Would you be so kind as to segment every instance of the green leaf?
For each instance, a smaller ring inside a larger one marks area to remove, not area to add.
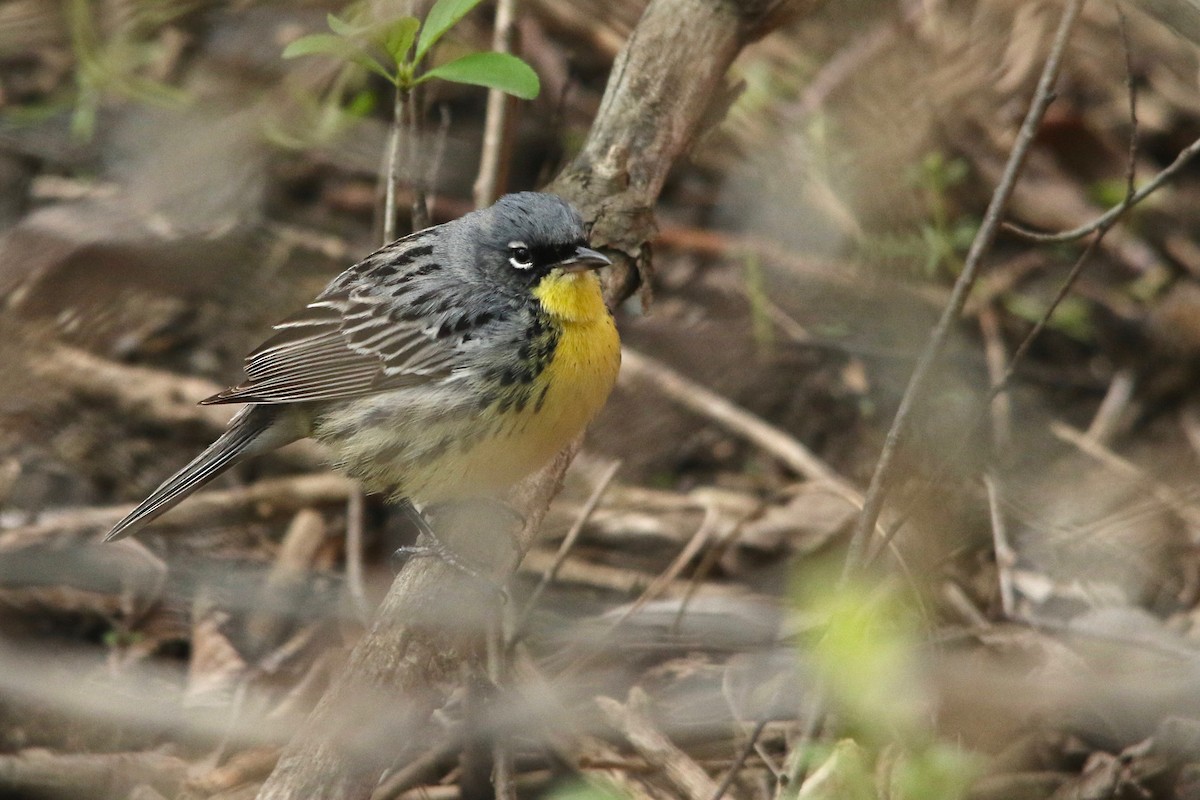
[[[422,60],[429,50],[445,33],[483,0],[437,0],[427,15],[418,40],[414,63],[418,63]]]
[[[331,34],[311,34],[299,38],[287,45],[282,54],[282,58],[289,59],[309,55],[332,55],[341,57],[346,49],[354,46],[339,36]]]
[[[327,23],[329,28],[336,34],[343,37],[349,38],[354,36],[361,32],[359,28],[329,12],[327,15]]]
[[[467,55],[428,71],[416,83],[435,78],[455,82],[482,86],[499,90],[526,100],[535,98],[540,90],[540,83],[537,75],[530,66],[520,59],[509,54],[493,52],[481,52]]]
[[[398,65],[406,63],[408,53],[412,46],[420,25],[419,21],[412,17],[402,17],[389,24],[386,29],[381,43],[384,49]]]
[[[326,55],[357,64],[367,70],[375,73],[395,84],[396,78],[377,61],[352,42],[338,35],[330,34],[312,34],[300,38],[289,44],[283,52],[283,58],[287,59],[310,55]]]

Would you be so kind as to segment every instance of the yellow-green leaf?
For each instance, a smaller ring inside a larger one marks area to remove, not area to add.
[[[312,34],[300,38],[289,44],[283,52],[283,58],[287,59],[310,55],[325,55],[356,64],[383,77],[394,84],[396,79],[377,61],[352,42],[340,36],[332,34]]]
[[[429,12],[421,29],[413,62],[420,62],[435,43],[452,27],[483,0],[437,0]]]
[[[482,52],[467,55],[426,72],[417,82],[438,78],[449,81],[482,86],[499,90],[523,99],[534,99],[540,91],[540,82],[537,75],[530,66],[520,59],[508,54],[492,52]]]

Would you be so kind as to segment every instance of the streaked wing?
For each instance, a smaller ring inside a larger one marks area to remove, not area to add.
[[[462,329],[444,324],[446,313],[430,313],[429,302],[441,294],[440,266],[431,257],[433,249],[429,244],[433,229],[416,233],[370,256],[338,277],[305,309],[275,326],[277,333],[246,357],[246,381],[203,402],[207,404],[241,402],[268,403],[306,402],[352,397],[430,381],[448,375],[454,364],[457,348],[461,342]]]

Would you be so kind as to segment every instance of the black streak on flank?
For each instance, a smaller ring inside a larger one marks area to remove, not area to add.
[[[542,409],[546,399],[549,388],[550,388],[548,382],[542,389],[536,402],[535,407],[535,413],[540,412]]]

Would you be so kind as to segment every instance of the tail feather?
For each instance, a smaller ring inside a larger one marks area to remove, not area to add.
[[[206,449],[181,469],[165,481],[133,510],[112,528],[105,538],[106,542],[125,538],[138,530],[172,508],[192,493],[247,456],[267,451],[283,445],[300,437],[281,433],[275,424],[278,415],[274,407],[248,406],[233,418],[228,429]]]

